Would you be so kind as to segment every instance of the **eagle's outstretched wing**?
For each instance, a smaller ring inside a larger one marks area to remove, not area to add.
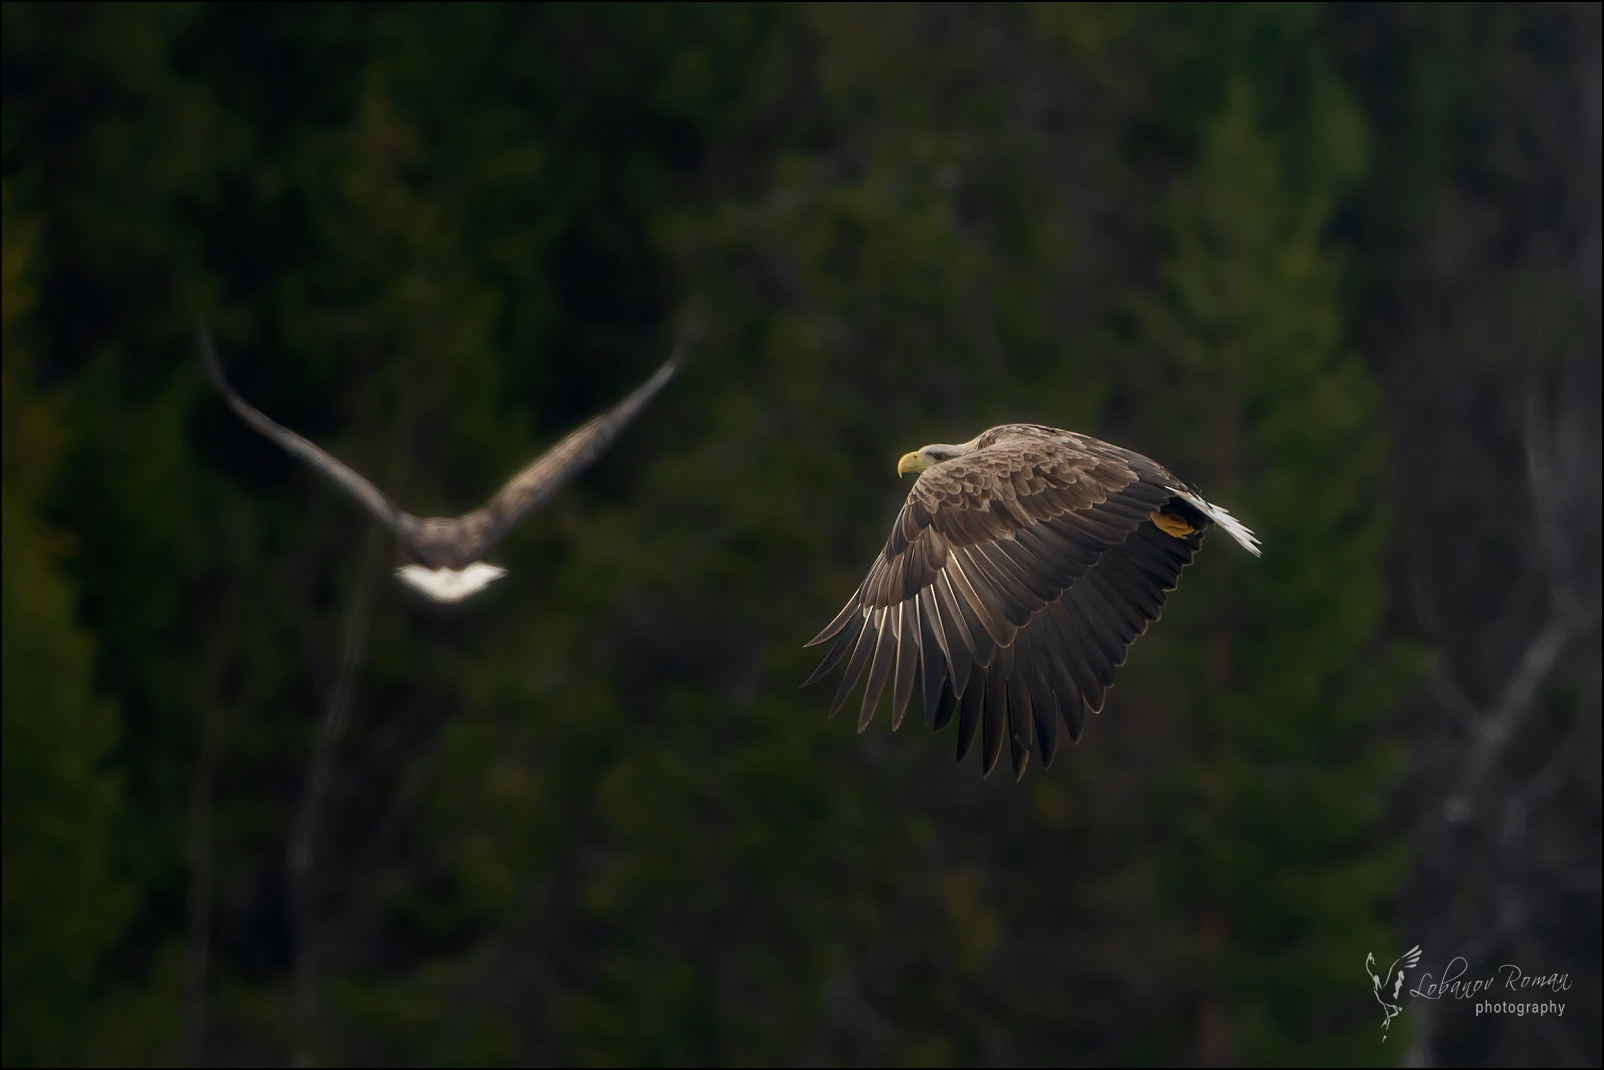
[[[958,758],[968,753],[977,725],[981,730],[984,771],[990,774],[1007,737],[1016,776],[1024,774],[1033,738],[1046,765],[1055,753],[1057,720],[1078,740],[1086,711],[1098,712],[1130,643],[1160,616],[1164,599],[1200,545],[1202,533],[1212,522],[1234,525],[1233,535],[1256,553],[1251,533],[1150,459],[1083,436],[1025,425],[1008,425],[979,437],[979,449],[926,469],[912,489],[881,554],[846,607],[811,644],[836,639],[810,684],[851,654],[830,712],[838,710],[858,680],[868,673],[858,723],[865,729],[888,682],[894,728],[900,723],[918,681],[928,721],[937,730],[958,714]]]
[[[481,508],[461,518],[464,529],[478,533],[486,550],[501,538],[526,514],[544,502],[567,481],[595,461],[677,371],[687,340],[683,335],[669,358],[653,376],[611,409],[582,425],[513,477]]]
[[[209,328],[203,323],[198,326],[199,343],[205,368],[211,381],[238,415],[258,431],[321,472],[367,507],[374,516],[410,542],[409,524],[415,526],[418,519],[398,508],[368,480],[303,437],[278,424],[250,405],[232,386],[223,374]]]
[[[232,407],[250,425],[314,467],[360,501],[405,542],[414,556],[430,569],[443,567],[458,571],[481,559],[521,518],[552,495],[566,481],[597,459],[675,372],[694,327],[683,332],[671,356],[649,380],[607,412],[582,425],[516,475],[484,506],[459,518],[419,518],[400,509],[366,479],[307,440],[276,423],[246,402],[224,377],[209,330],[203,323],[198,329],[203,360],[210,379]]]

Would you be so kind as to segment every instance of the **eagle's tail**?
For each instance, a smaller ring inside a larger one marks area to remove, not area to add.
[[[1234,517],[1223,507],[1212,504],[1196,492],[1186,488],[1171,487],[1170,490],[1183,498],[1198,509],[1212,521],[1217,524],[1244,548],[1255,556],[1261,556],[1259,542],[1254,533]]]

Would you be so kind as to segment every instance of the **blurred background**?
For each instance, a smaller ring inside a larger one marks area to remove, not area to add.
[[[1599,5],[5,5],[3,19],[4,327],[4,1061],[8,1064],[1600,1064],[1600,9]],[[954,734],[825,719],[833,683],[798,691],[819,653],[802,649],[856,588],[905,493],[896,457],[1009,420],[1075,428],[1151,455],[1231,509],[1264,538],[1262,561],[1212,537],[1079,744],[1017,784],[952,761]],[[202,376],[193,331],[203,316],[241,393],[426,516],[464,513],[546,445],[644,380],[692,313],[707,326],[687,366],[611,451],[491,553],[511,576],[461,607],[429,605],[389,578],[394,542],[350,499],[237,420]],[[1408,998],[1386,1033],[1369,974],[1419,944],[1422,974],[1566,973],[1563,1018],[1477,1015],[1469,1001]]]

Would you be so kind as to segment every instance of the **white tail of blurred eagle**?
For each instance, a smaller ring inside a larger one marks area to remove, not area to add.
[[[859,714],[859,732],[869,724],[885,686],[890,682],[892,727],[898,728],[918,682],[928,723],[937,731],[958,715],[957,758],[962,761],[980,727],[984,772],[989,776],[1007,738],[1016,778],[1024,774],[1034,740],[1045,767],[1053,760],[1058,719],[1078,741],[1087,711],[1098,712],[1130,645],[1156,619],[1207,528],[1216,524],[1257,557],[1259,540],[1240,522],[1150,458],[1086,436],[1039,425],[1011,424],[992,428],[964,444],[930,444],[899,459],[898,474],[919,473],[881,554],[841,613],[809,645],[836,641],[807,684],[813,683],[851,654],[829,713],[837,712],[860,678],[868,674]]]
[[[211,380],[237,414],[258,431],[316,469],[356,499],[398,536],[408,563],[395,571],[399,578],[437,602],[456,602],[476,593],[507,573],[484,560],[485,554],[527,514],[551,497],[564,483],[596,460],[675,373],[686,341],[683,335],[671,356],[652,377],[614,407],[575,430],[509,480],[484,506],[458,518],[419,518],[395,506],[375,485],[306,439],[276,423],[246,402],[224,377],[209,330],[201,324],[199,338],[204,365]]]

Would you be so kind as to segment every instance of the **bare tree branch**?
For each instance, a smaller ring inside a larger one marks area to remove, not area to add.
[[[1581,609],[1565,581],[1562,536],[1557,530],[1557,489],[1548,460],[1539,404],[1534,390],[1528,394],[1525,443],[1527,477],[1533,520],[1549,581],[1550,617],[1530,642],[1505,687],[1493,712],[1477,719],[1462,692],[1445,677],[1433,673],[1432,692],[1450,710],[1473,717],[1476,729],[1456,788],[1442,804],[1442,816],[1454,825],[1469,819],[1477,793],[1533,705],[1539,689],[1551,673],[1570,638],[1591,613]]]
[[[1493,765],[1499,758],[1532,706],[1537,690],[1553,668],[1573,630],[1566,618],[1556,613],[1532,640],[1506,687],[1494,713],[1482,719],[1473,738],[1457,788],[1443,803],[1442,812],[1446,820],[1456,824],[1467,820],[1471,813],[1475,796]]]
[[[347,728],[358,675],[365,654],[367,634],[378,573],[379,550],[385,530],[370,523],[357,586],[347,624],[339,671],[328,705],[315,737],[310,767],[288,847],[287,858],[294,939],[294,1009],[300,1032],[300,1051],[295,1059],[297,1065],[313,1065],[316,1024],[317,944],[314,877],[317,847],[324,807],[333,778],[337,750]]]
[[[219,623],[212,631],[197,699],[200,734],[195,773],[192,783],[188,853],[190,868],[187,902],[183,1007],[183,1057],[186,1066],[205,1066],[204,1047],[211,930],[215,883],[214,796],[215,774],[221,747],[223,708],[218,692],[226,661],[227,641],[232,635],[233,599],[226,596],[225,607],[213,616]]]

